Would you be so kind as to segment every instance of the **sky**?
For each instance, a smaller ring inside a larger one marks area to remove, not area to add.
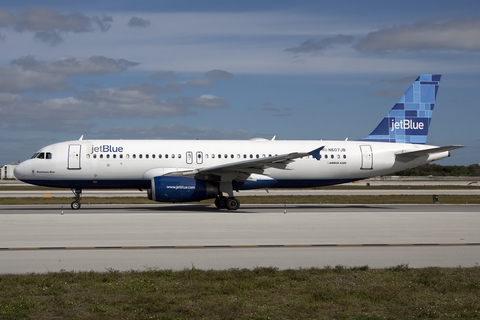
[[[418,76],[427,73],[443,74],[427,141],[431,145],[465,145],[462,149],[452,151],[452,156],[437,163],[444,165],[468,165],[480,162],[480,2],[441,0],[367,1],[345,0],[332,1],[280,0],[205,1],[187,0],[128,1],[124,0],[84,1],[37,0],[11,1],[0,0],[0,165],[26,160],[39,149],[49,144],[68,140],[87,139],[249,139],[257,137],[280,140],[355,140],[368,136]]]

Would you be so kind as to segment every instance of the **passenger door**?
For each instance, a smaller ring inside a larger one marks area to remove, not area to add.
[[[373,168],[373,156],[372,149],[370,145],[362,145],[360,146],[361,152],[362,161],[361,164],[361,169],[364,170],[372,170]]]
[[[68,160],[67,169],[72,170],[80,170],[81,168],[81,145],[79,144],[71,144],[70,146],[69,144],[68,155]]]

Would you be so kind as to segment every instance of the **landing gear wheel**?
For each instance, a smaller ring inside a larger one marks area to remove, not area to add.
[[[229,197],[226,202],[226,208],[229,210],[236,210],[240,207],[240,203],[238,199],[234,197]]]
[[[222,209],[227,208],[227,197],[222,196],[215,198],[215,205],[218,209]]]
[[[80,202],[82,191],[80,188],[77,188],[73,189],[72,187],[72,191],[74,195],[75,201],[74,200],[71,204],[71,208],[74,210],[76,210],[80,209],[81,205]]]
[[[71,207],[73,210],[77,210],[80,209],[81,205],[79,201],[75,201],[71,203]]]

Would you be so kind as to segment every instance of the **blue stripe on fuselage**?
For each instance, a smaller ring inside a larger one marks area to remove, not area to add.
[[[49,187],[86,189],[98,189],[103,188],[120,189],[147,189],[151,187],[151,180],[99,180],[95,181],[89,180],[23,180],[23,182],[30,184]],[[246,190],[272,188],[304,188],[328,186],[333,185],[351,182],[363,179],[364,178],[357,178],[353,179],[328,179],[296,180],[265,180],[249,181],[241,183],[239,182],[233,182],[233,190]]]

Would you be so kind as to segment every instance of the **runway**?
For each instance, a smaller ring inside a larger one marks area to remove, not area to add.
[[[0,206],[0,273],[50,272],[64,270],[105,271],[109,269],[122,270],[167,269],[180,270],[186,268],[212,269],[251,268],[259,266],[274,266],[281,269],[319,267],[340,265],[379,268],[407,264],[411,267],[441,266],[445,267],[474,266],[480,263],[480,205],[289,205],[244,205],[236,212],[220,211],[208,205],[85,205],[78,211],[67,209],[62,212],[60,205]]]

